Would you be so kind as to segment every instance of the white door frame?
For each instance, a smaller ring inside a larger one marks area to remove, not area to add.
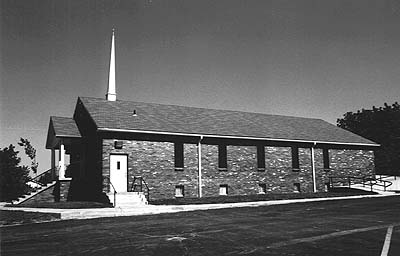
[[[126,154],[110,154],[110,161],[109,159],[110,167],[110,181],[118,193],[123,192],[127,192],[128,190],[128,155]],[[111,192],[112,188],[110,188]]]

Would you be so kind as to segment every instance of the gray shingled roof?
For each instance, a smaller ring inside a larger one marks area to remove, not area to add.
[[[81,137],[81,135],[77,126],[73,118],[64,117],[52,116],[51,115],[50,119],[54,129],[55,135],[57,137]]]
[[[305,118],[225,110],[220,110],[190,107],[149,103],[125,101],[108,101],[104,99],[81,97],[80,99],[94,121],[98,129],[115,129],[149,131],[193,134],[261,138],[283,140],[294,140],[315,141],[335,143],[366,144],[376,144],[369,140],[338,127],[320,119]],[[135,109],[137,116],[132,116]]]

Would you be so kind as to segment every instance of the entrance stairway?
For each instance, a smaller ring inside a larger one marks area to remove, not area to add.
[[[113,194],[115,193],[109,193],[107,194],[110,200],[114,207],[122,208],[126,208],[126,209],[130,208],[134,208],[140,206],[147,205],[148,203],[147,199],[144,192],[120,192],[120,193]]]
[[[17,205],[22,203],[30,199],[47,190],[55,186],[56,182],[57,181],[53,181],[53,182],[46,184],[48,185],[40,186],[36,186],[34,191],[33,191],[28,194],[26,194],[11,202],[12,204]]]
[[[44,172],[29,180],[27,183],[28,186],[31,187],[31,191],[27,194],[23,195],[17,199],[12,201],[11,203],[15,205],[21,204],[22,203],[30,199],[55,186],[56,182],[54,178],[56,168],[52,168]]]
[[[107,195],[114,208],[117,207],[119,208],[130,209],[140,206],[148,205],[150,190],[146,182],[143,177],[139,176],[134,176],[133,179],[132,185],[127,192],[118,192],[115,188],[111,181],[107,176],[103,178],[107,179],[110,186],[110,191]]]

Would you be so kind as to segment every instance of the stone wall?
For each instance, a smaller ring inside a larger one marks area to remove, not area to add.
[[[219,185],[228,185],[228,195],[234,195],[255,194],[259,192],[259,184],[266,184],[266,192],[287,193],[296,192],[295,183],[299,183],[301,192],[313,192],[311,157],[311,148],[299,148],[299,170],[293,170],[292,165],[291,147],[265,146],[265,170],[257,170],[257,146],[227,146],[227,169],[218,169],[218,145],[202,144],[202,189],[204,197],[213,196],[219,196]],[[115,153],[128,155],[128,185],[132,186],[133,176],[142,176],[150,187],[150,199],[175,198],[175,186],[184,185],[184,197],[198,197],[198,175],[197,144],[184,143],[184,169],[175,169],[174,162],[174,144],[170,142],[164,142],[129,140],[123,140],[123,149],[114,149],[114,139],[103,139],[103,176],[109,177],[109,155]],[[330,171],[324,169],[322,149],[315,148],[315,155],[316,185],[318,191],[325,191],[329,175],[345,175],[360,176],[372,174],[374,168],[372,151],[354,150],[329,150]],[[107,192],[109,188],[108,181],[104,178],[102,191]]]
[[[64,181],[60,181],[60,201],[63,202],[64,202],[68,200],[68,196],[70,188],[70,183],[72,183],[68,180],[62,180]]]
[[[294,181],[298,182],[296,180],[298,173],[292,171],[291,148],[289,147],[278,147],[266,146],[265,149],[265,159],[266,163],[265,178],[262,180],[266,183],[267,191],[270,192],[293,192]]]
[[[134,176],[142,176],[149,187],[151,199],[170,198],[174,198],[175,194],[175,185],[184,185],[184,193],[186,197],[198,197],[197,162],[197,152],[196,145],[192,144],[184,144],[184,164],[185,166],[183,170],[176,170],[174,164],[174,144],[170,142],[135,141],[123,140],[123,149],[114,149],[114,140],[105,139],[103,142],[103,176],[109,177],[110,173],[109,166],[109,155],[115,153],[123,153],[128,155],[128,188],[132,186]],[[103,179],[103,191],[108,193],[109,189],[107,179]]]
[[[340,177],[350,176],[355,177],[361,177],[375,174],[374,155],[374,151],[364,150],[335,150],[329,149],[330,161],[330,167],[331,169],[328,174],[329,176]],[[339,184],[344,184],[347,182],[344,180]]]

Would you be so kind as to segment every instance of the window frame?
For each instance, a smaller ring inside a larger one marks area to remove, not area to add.
[[[265,159],[265,146],[263,145],[257,145],[257,170],[260,172],[264,172],[266,168]]]
[[[331,169],[330,166],[329,150],[328,148],[323,148],[323,166],[324,170],[329,171]]]
[[[291,149],[291,155],[292,167],[292,171],[297,172],[301,171],[300,170],[299,151],[299,147],[295,146],[292,146]]]
[[[175,142],[174,145],[174,163],[175,171],[183,171],[184,169],[184,143],[179,142]]]
[[[221,171],[227,171],[227,145],[223,144],[219,144],[218,147],[218,170]]]

